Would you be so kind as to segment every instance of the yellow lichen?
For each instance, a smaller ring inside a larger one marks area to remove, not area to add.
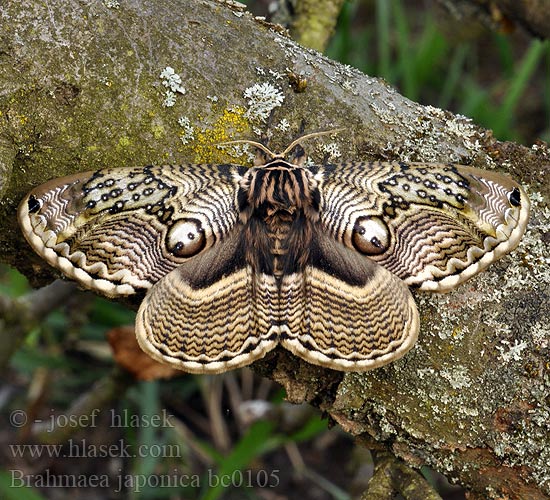
[[[228,152],[218,147],[221,143],[240,138],[250,132],[250,124],[248,120],[245,116],[245,109],[237,106],[229,108],[224,108],[220,116],[210,127],[202,129],[195,128],[195,138],[187,147],[194,153],[194,161],[198,163],[220,163],[229,161],[234,162],[246,163],[248,161],[246,156],[234,157],[230,156]]]
[[[117,145],[117,149],[127,148],[127,147],[131,145],[131,141],[129,137],[127,136],[121,136],[119,140]]]
[[[157,140],[162,138],[165,134],[165,130],[163,126],[155,124],[155,125],[152,126],[152,130],[153,136]]]

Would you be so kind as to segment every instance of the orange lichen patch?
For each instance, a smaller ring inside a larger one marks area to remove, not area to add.
[[[183,372],[159,363],[151,358],[142,351],[137,342],[135,335],[135,331],[133,326],[112,328],[107,334],[107,338],[113,352],[113,355],[117,363],[139,380],[153,380],[161,378],[171,378]]]
[[[484,498],[499,500],[538,500],[542,498],[541,491],[537,485],[530,482],[530,470],[524,466],[507,466],[501,463],[488,449],[480,448],[473,448],[459,453],[458,460],[465,464],[479,464],[478,468],[472,468],[470,472],[469,487],[478,492],[485,490],[487,494]]]

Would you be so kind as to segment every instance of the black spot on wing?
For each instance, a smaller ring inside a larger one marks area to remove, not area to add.
[[[40,203],[34,195],[31,195],[28,200],[28,209],[29,213],[37,213],[40,209],[41,205]]]
[[[509,195],[509,200],[512,206],[517,207],[521,206],[521,198],[519,189],[516,186]]]

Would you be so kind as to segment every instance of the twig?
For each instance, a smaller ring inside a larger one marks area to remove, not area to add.
[[[55,444],[65,442],[69,437],[73,435],[80,429],[89,426],[90,419],[94,418],[113,401],[119,399],[134,382],[135,380],[129,373],[116,367],[111,373],[96,382],[89,391],[76,400],[66,413],[76,425],[66,426],[51,426],[50,422],[34,424],[31,429],[31,435],[43,443]]]
[[[74,283],[60,280],[56,280],[52,284],[18,298],[12,299],[6,296],[0,296],[0,339],[0,373],[5,369],[11,357],[24,341],[29,332],[41,323],[46,316],[64,302],[73,293],[76,287]]]

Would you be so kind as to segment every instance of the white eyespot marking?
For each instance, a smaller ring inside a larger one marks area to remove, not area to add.
[[[168,231],[167,238],[167,248],[172,254],[178,257],[191,257],[197,254],[206,247],[206,236],[199,220],[190,218],[188,219],[181,219],[175,222]]]
[[[389,230],[386,224],[381,218],[375,217],[360,217],[355,222],[352,239],[354,247],[360,252],[367,255],[377,255],[381,254],[388,249],[390,242],[390,235]]]

